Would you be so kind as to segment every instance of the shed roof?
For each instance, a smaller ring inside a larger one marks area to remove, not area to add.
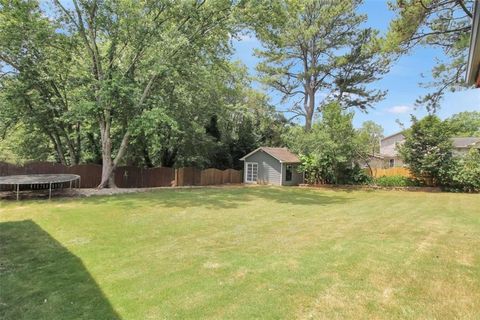
[[[480,138],[476,137],[460,137],[456,138],[452,138],[452,141],[454,148],[470,148],[474,146],[476,144],[480,144]]]
[[[261,151],[265,152],[273,157],[282,163],[299,163],[301,162],[297,155],[296,155],[290,151],[286,148],[264,147],[260,147],[251,152],[240,159],[240,160],[244,161],[246,158],[259,151]]]

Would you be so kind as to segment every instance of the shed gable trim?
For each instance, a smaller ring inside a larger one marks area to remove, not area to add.
[[[269,152],[268,148],[260,147],[241,158],[238,160],[245,161],[246,161],[246,159],[259,151],[263,151],[264,152],[275,159],[281,163],[300,163],[300,161],[285,161],[279,158],[274,154],[271,153],[273,152]],[[287,150],[287,151],[291,153],[291,152]]]
[[[244,160],[254,154],[260,150],[261,150],[261,147],[258,148],[249,153],[243,157],[238,160],[244,161],[246,161]]]

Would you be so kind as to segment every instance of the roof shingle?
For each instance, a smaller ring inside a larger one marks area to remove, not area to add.
[[[480,143],[480,138],[474,137],[460,137],[458,138],[452,138],[452,141],[454,148],[469,148],[473,146],[474,144],[479,143]]]
[[[301,162],[297,155],[296,155],[290,151],[286,148],[264,147],[260,147],[242,158],[239,160],[243,160],[249,156],[261,150],[267,153],[278,160],[283,163],[299,163]]]

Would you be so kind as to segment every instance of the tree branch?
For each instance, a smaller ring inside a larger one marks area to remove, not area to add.
[[[464,2],[462,1],[464,0],[458,0],[456,1],[465,13],[466,14],[471,18],[473,18],[473,13],[469,11],[467,7],[466,7]]]

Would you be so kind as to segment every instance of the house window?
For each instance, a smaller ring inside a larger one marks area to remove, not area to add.
[[[389,167],[392,168],[395,166],[395,159],[389,159]]]
[[[258,178],[258,163],[254,163],[252,162],[250,163],[246,163],[246,182],[256,182]]]
[[[286,165],[286,175],[285,180],[288,181],[292,181],[293,166],[291,165]]]

